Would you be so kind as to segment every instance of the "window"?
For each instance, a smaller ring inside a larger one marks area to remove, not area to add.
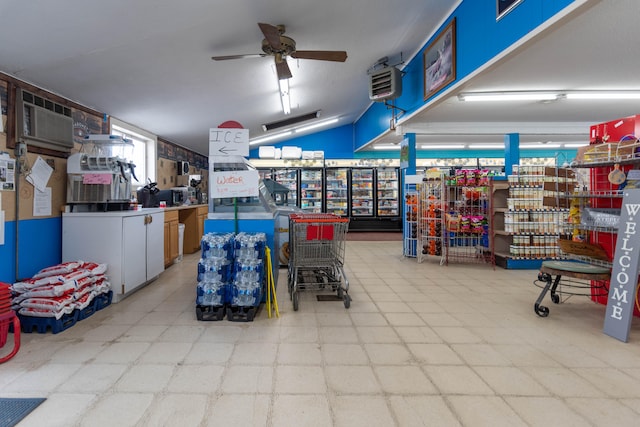
[[[133,152],[130,159],[135,165],[135,174],[138,180],[132,177],[132,191],[138,188],[136,187],[142,186],[149,182],[156,182],[156,155],[157,137],[143,130],[130,125],[114,118],[111,118],[111,134],[122,136],[133,141]]]

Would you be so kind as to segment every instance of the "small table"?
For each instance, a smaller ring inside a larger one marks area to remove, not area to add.
[[[539,275],[537,280],[545,283],[534,305],[534,310],[536,314],[542,317],[547,317],[549,314],[549,308],[541,305],[542,301],[549,290],[551,290],[551,301],[557,305],[560,301],[559,293],[573,295],[594,296],[593,291],[594,287],[587,283],[568,280],[561,281],[562,276],[576,279],[592,281],[606,281],[610,280],[610,269],[605,267],[581,262],[565,261],[544,261],[541,266]],[[563,285],[575,290],[563,291],[557,291],[558,285]],[[608,288],[604,285],[595,287],[607,292],[604,295],[608,294]],[[585,292],[588,288],[589,292]]]

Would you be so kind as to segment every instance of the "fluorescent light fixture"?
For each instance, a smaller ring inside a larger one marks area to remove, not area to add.
[[[292,134],[292,131],[288,131],[280,133],[264,137],[255,139],[250,141],[249,145],[255,145],[264,142],[280,138],[280,137],[284,137]]]
[[[327,126],[336,123],[339,119],[337,118],[333,118],[335,119],[332,119],[321,122],[311,125],[310,125],[295,129],[295,133],[299,133],[314,129],[321,127]]]
[[[278,80],[279,84],[280,95],[282,104],[283,111],[285,115],[290,115],[291,111],[290,92],[289,81],[288,79],[281,79],[283,80]]]
[[[519,148],[530,149],[543,149],[556,148],[560,148],[562,144],[554,143],[523,143],[519,145]]]
[[[559,93],[551,92],[505,92],[483,93],[463,93],[458,95],[458,100],[467,102],[484,101],[549,101],[558,99],[560,95]]]
[[[577,148],[587,146],[589,145],[589,142],[582,142],[578,143],[565,143],[563,146],[566,148]]]
[[[640,100],[640,92],[636,91],[618,91],[614,92],[598,91],[587,91],[583,92],[567,92],[565,96],[567,99],[588,100]]]
[[[479,143],[477,144],[470,144],[469,147],[471,149],[504,149],[505,147],[504,143]]]
[[[400,150],[401,146],[399,144],[397,145],[374,145],[374,150]]]
[[[608,91],[604,90],[582,91],[566,91],[561,90],[557,91],[514,91],[492,92],[460,93],[458,96],[459,101],[464,101],[468,102],[481,101],[487,102],[494,101],[551,101],[563,99],[574,100],[640,100],[640,91]]]
[[[443,150],[450,149],[462,149],[466,147],[466,144],[422,144],[420,149],[445,149]]]

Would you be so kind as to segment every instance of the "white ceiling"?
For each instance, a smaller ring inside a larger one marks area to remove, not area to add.
[[[0,71],[120,119],[203,154],[208,154],[208,129],[234,119],[250,130],[251,139],[263,135],[261,124],[284,119],[280,104],[273,57],[252,58],[215,62],[210,56],[259,53],[262,36],[257,22],[286,25],[288,36],[296,40],[299,50],[346,50],[349,56],[345,63],[290,59],[293,117],[320,109],[322,118],[339,117],[338,126],[351,123],[369,107],[367,70],[386,55],[392,64],[412,58],[459,2],[455,0],[320,0],[236,0],[232,2],[220,0],[114,0],[106,1],[84,0],[0,0]],[[586,7],[526,43],[513,53],[459,85],[419,114],[401,120],[401,128],[419,133],[418,142],[501,141],[505,132],[521,132],[523,141],[586,140],[588,125],[638,113],[638,102],[592,103],[580,104],[564,100],[548,104],[532,103],[479,105],[459,102],[455,96],[462,91],[490,91],[533,89],[640,89],[640,60],[635,43],[640,39],[640,29],[635,21],[640,11],[638,0],[591,0]],[[391,131],[375,143],[399,142],[400,136]]]

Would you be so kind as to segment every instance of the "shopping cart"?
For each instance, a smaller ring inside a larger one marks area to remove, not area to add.
[[[0,352],[0,363],[6,362],[16,355],[20,347],[20,322],[15,312],[11,308],[11,299],[10,286],[4,283],[0,283],[0,349],[2,349],[7,342],[9,330],[11,326],[13,327],[14,343],[12,350],[8,353],[2,356],[5,352]]]
[[[343,301],[345,308],[349,308],[351,299],[348,293],[349,284],[343,268],[345,251],[345,243],[349,220],[333,214],[291,214],[289,218],[289,233],[290,253],[288,275],[288,288],[294,310],[298,311],[299,301],[299,292],[308,290],[317,291],[330,290],[337,293],[337,298]]]

